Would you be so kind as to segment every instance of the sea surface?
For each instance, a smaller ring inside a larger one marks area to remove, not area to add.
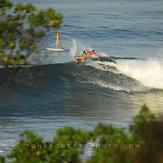
[[[42,9],[49,7],[53,7],[64,15],[63,23],[60,30],[61,34],[61,47],[66,50],[61,53],[46,50],[46,48],[51,48],[55,47],[55,33],[52,31],[48,32],[40,47],[37,56],[31,56],[30,61],[34,66],[23,69],[17,76],[16,81],[4,84],[0,86],[0,154],[7,154],[13,145],[14,146],[19,137],[17,136],[25,129],[29,129],[48,139],[52,138],[57,128],[69,125],[90,130],[100,122],[108,124],[112,123],[116,126],[126,128],[134,116],[139,112],[140,108],[143,104],[147,104],[154,113],[158,115],[163,114],[163,0],[135,0],[137,1],[126,0],[32,0],[32,2]],[[76,63],[73,59],[73,55],[81,54],[84,49],[94,49],[102,59],[98,60],[89,60],[84,63]],[[31,2],[28,0],[13,0],[13,2]],[[3,69],[0,69],[0,76],[5,73]]]

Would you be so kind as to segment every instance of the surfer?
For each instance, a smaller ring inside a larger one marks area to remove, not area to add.
[[[96,55],[96,52],[93,50],[84,50],[82,55],[76,56],[74,57],[76,61],[80,62],[84,62],[85,59],[91,57],[92,55]]]
[[[60,32],[56,32],[55,35],[56,42],[55,45],[56,43],[56,48],[47,48],[45,49],[50,50],[58,52],[63,52],[64,50],[65,49],[61,49],[60,46]]]
[[[96,55],[96,52],[93,50],[84,50],[83,53],[85,56],[85,58],[89,57],[93,55]]]
[[[60,33],[58,32],[56,32],[56,48],[59,49],[60,49]]]

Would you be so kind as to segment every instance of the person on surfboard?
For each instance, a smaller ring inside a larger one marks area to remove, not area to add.
[[[76,61],[80,62],[84,62],[85,59],[88,58],[93,55],[96,55],[96,52],[93,50],[84,50],[82,55],[76,56],[74,57]]]
[[[60,32],[56,32],[55,35],[56,43],[55,41],[56,46],[55,44],[56,48],[47,48],[45,49],[50,50],[58,52],[63,52],[64,50],[65,49],[61,49],[60,46]]]
[[[56,48],[59,49],[60,49],[60,32],[56,32]]]

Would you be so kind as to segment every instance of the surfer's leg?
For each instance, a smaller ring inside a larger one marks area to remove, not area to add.
[[[56,32],[56,48],[59,49],[60,47],[60,33],[58,32]]]
[[[60,41],[58,40],[56,40],[56,48],[59,49],[60,47]]]

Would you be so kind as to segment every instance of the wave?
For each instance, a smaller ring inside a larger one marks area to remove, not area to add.
[[[128,76],[134,79],[135,79],[145,86],[150,87],[148,88],[163,89],[163,60],[149,59],[145,60],[122,60],[117,61],[117,67],[118,71],[119,71]]]
[[[83,63],[78,63],[72,62],[61,64],[38,66],[28,69],[32,69],[29,71],[27,77],[30,73],[34,74],[29,76],[33,76],[39,78],[35,81],[45,81],[47,78],[47,82],[51,85],[54,84],[61,85],[65,85],[67,81],[71,85],[75,84],[79,87],[89,87],[91,83],[95,86],[98,86],[118,91],[135,92],[141,92],[148,91],[152,89],[163,89],[162,81],[163,81],[161,72],[161,68],[156,66],[157,65],[154,61],[150,63],[148,61],[132,60],[126,59],[128,60],[123,60],[114,62],[106,61],[94,61],[90,62],[90,61]],[[40,73],[45,75],[39,75]],[[40,79],[41,76],[44,79]],[[151,66],[149,70],[149,65]]]
[[[38,66],[28,67],[21,70],[17,77],[16,81],[23,84],[16,84],[12,82],[11,85],[1,88],[1,95],[2,100],[7,98],[10,104],[17,105],[17,101],[19,94],[24,97],[29,96],[30,104],[25,103],[26,107],[24,105],[25,100],[20,101],[19,106],[24,107],[22,115],[28,114],[29,107],[33,108],[32,112],[37,114],[38,117],[37,106],[40,112],[44,113],[44,111],[47,106],[52,106],[49,103],[49,99],[55,103],[55,102],[59,105],[63,103],[64,99],[73,100],[72,96],[76,96],[76,92],[84,91],[84,95],[86,93],[90,94],[91,93],[96,95],[97,92],[105,96],[109,95],[110,91],[105,92],[105,90],[121,91],[130,93],[134,92],[147,92],[154,88],[157,89],[163,89],[162,85],[163,81],[162,74],[163,70],[162,61],[153,59],[148,60],[132,59],[115,59],[113,63],[107,59],[105,61],[103,57],[103,60],[90,61],[83,63],[77,63],[73,62],[58,64],[40,65]],[[6,142],[0,143],[0,154],[7,153],[13,145],[15,141],[11,142]],[[39,105],[41,100],[44,102],[44,105]],[[0,76],[3,70],[4,69],[0,69]],[[38,99],[33,98],[35,95]],[[41,94],[37,92],[41,90]],[[51,96],[51,94],[55,95],[57,96]],[[4,111],[3,116],[6,114]],[[37,107],[33,107],[36,105]],[[51,115],[51,109],[50,112]]]
[[[95,70],[101,70],[101,72],[91,72],[89,75],[89,80],[92,77],[91,81],[101,86],[111,88],[116,90],[135,91],[142,91],[152,89],[163,89],[163,60],[151,58],[151,59],[136,58],[126,57],[120,57],[110,56],[110,54],[107,54],[103,52],[97,52],[98,58],[92,58],[93,62],[88,62],[84,65],[97,69]],[[80,43],[75,40],[72,40],[75,42],[73,47],[77,47],[75,52],[77,52],[78,47],[82,47],[84,50],[86,47],[80,45],[84,45]]]
[[[116,63],[108,61],[98,61],[94,63],[89,63],[88,65],[100,70],[107,72],[109,73],[107,74],[114,74],[113,76],[107,75],[109,76],[105,80],[101,80],[102,76],[97,80],[96,80],[99,85],[105,87],[114,87],[112,88],[116,90],[137,91],[146,91],[150,89],[163,89],[163,62],[159,60],[150,59],[146,60],[134,59],[118,59],[117,58]],[[111,80],[113,82],[108,82],[108,80],[110,81]],[[112,79],[107,79],[110,78]]]
[[[38,82],[43,84],[40,85],[47,84],[49,88],[53,87],[54,83],[60,87],[67,84],[68,81],[70,85],[75,84],[75,82],[79,83],[77,87],[89,87],[90,84],[118,91],[135,92],[141,92],[148,91],[152,89],[156,89],[163,90],[163,60],[150,59],[132,58],[108,57],[108,54],[102,52],[98,52],[99,57],[92,59],[83,63],[76,63],[71,60],[66,63],[55,64],[57,63],[49,64],[42,64],[32,67],[27,68],[21,71],[22,72],[18,75],[19,81],[22,81],[26,83],[39,86]],[[72,42],[72,46],[69,53],[72,59],[75,54],[81,51],[81,49],[86,49],[84,45],[78,42],[74,39]],[[91,47],[88,44],[87,47]]]

